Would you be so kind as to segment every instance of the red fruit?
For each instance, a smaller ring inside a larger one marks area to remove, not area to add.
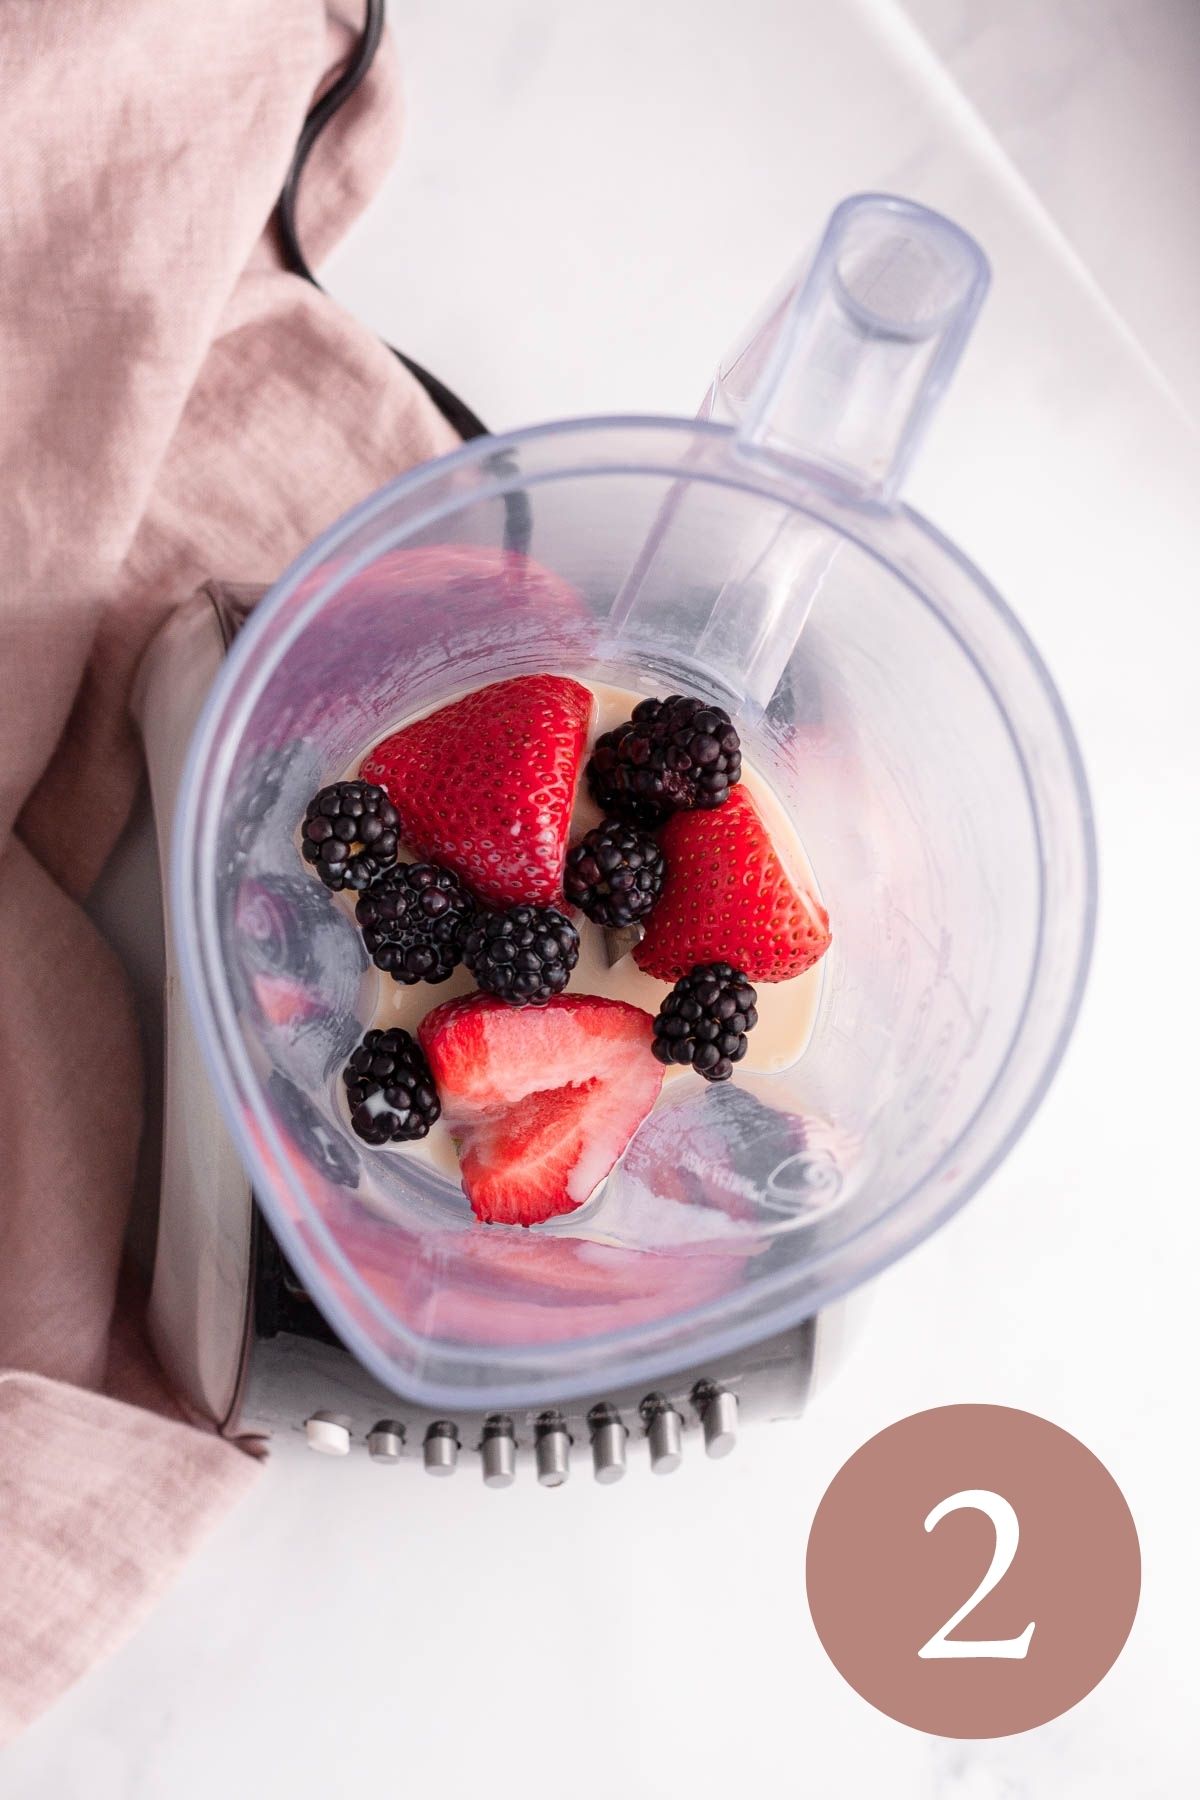
[[[463,1185],[477,1218],[488,1222],[529,1225],[578,1208],[611,1170],[659,1095],[664,1071],[651,1052],[652,1022],[648,1014],[627,1003],[588,996],[558,996],[541,1008],[514,1009],[492,996],[475,995],[434,1008],[418,1030],[442,1102],[443,1116],[459,1142]]]
[[[551,904],[560,899],[568,829],[592,705],[589,690],[569,678],[543,674],[509,679],[480,688],[392,735],[372,750],[361,765],[360,778],[382,786],[401,815],[403,840],[419,857],[432,859],[457,873],[480,899],[499,904]]]
[[[252,977],[253,992],[259,1008],[266,1022],[275,1027],[297,1026],[322,1013],[326,1010],[318,996],[302,984],[286,976],[259,974]]]
[[[658,834],[668,867],[661,899],[646,920],[645,936],[633,952],[637,965],[650,974],[674,983],[698,964],[724,961],[743,971],[751,982],[778,982],[802,973],[822,956],[831,942],[828,914],[813,896],[793,885],[775,851],[769,835],[745,787],[736,786],[720,809],[679,812],[671,817]]]

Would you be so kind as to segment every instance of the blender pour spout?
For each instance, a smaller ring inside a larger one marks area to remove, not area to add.
[[[710,417],[732,424],[740,455],[768,454],[801,464],[806,478],[853,500],[890,505],[963,351],[990,279],[989,265],[976,242],[948,218],[904,198],[869,194],[850,197],[836,208],[805,277],[788,282],[783,298],[722,367],[705,404]]]

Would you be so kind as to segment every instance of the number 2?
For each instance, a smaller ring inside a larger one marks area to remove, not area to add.
[[[948,1636],[1000,1582],[1012,1564],[1019,1543],[1019,1522],[1015,1511],[1009,1501],[993,1491],[972,1489],[959,1492],[944,1499],[930,1511],[924,1522],[925,1532],[931,1532],[949,1513],[964,1509],[979,1510],[991,1520],[995,1533],[995,1544],[990,1566],[973,1594],[916,1653],[923,1659],[978,1658],[1024,1659],[1036,1624],[1031,1621],[1017,1637],[1003,1640],[953,1640]]]

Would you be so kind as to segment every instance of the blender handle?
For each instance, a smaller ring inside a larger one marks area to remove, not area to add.
[[[711,691],[742,713],[767,709],[819,593],[834,591],[831,579],[845,540],[839,529],[802,505],[805,492],[823,489],[850,506],[892,507],[915,450],[951,378],[990,282],[989,264],[975,241],[948,219],[907,199],[866,193],[839,204],[809,265],[789,277],[782,292],[719,369],[699,415],[727,429],[722,458],[764,461],[798,504],[767,508],[747,523],[697,629],[693,659]],[[686,479],[667,497],[609,615],[614,637],[627,642],[642,630],[653,641],[672,534],[694,530],[697,501]]]
[[[784,293],[721,367],[701,414],[733,426],[736,455],[769,456],[802,464],[805,479],[831,488],[842,498],[890,505],[957,364],[989,285],[990,267],[978,243],[949,219],[906,198],[866,193],[850,197],[837,206],[806,274],[789,278]]]

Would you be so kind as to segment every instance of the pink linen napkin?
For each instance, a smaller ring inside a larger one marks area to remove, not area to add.
[[[0,1743],[130,1632],[200,1537],[251,1484],[254,1460],[181,1421],[115,1288],[141,1121],[140,1050],[123,969],[79,908],[112,850],[136,791],[140,758],[126,703],[138,657],[163,615],[210,575],[265,583],[328,522],[391,475],[452,446],[455,436],[390,352],[322,295],[281,270],[268,224],[307,106],[347,49],[357,17],[316,0],[7,0],[0,14],[6,150],[0,200],[0,973]],[[305,179],[300,237],[315,262],[362,206],[392,157],[400,118],[394,72],[386,55],[321,139]]]

